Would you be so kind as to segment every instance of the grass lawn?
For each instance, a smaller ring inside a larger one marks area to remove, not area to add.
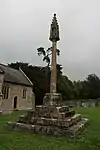
[[[10,115],[8,115],[0,116],[0,150],[100,150],[100,107],[97,108],[82,108],[76,109],[77,112],[82,114],[84,116],[89,118],[90,119],[89,124],[86,129],[85,128],[84,134],[82,134],[73,139],[68,139],[64,137],[42,136],[44,135],[42,135],[30,134],[21,132],[13,131],[8,130],[7,127],[5,127],[7,121],[10,121],[16,118],[21,114],[23,114],[23,112],[19,111],[20,112],[15,112]]]

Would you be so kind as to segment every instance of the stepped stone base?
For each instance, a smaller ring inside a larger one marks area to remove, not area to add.
[[[43,105],[41,106],[36,106],[36,107],[35,111],[31,110],[28,111],[26,115],[22,115],[18,118],[17,122],[8,122],[8,125],[10,129],[17,130],[21,131],[20,130],[33,133],[47,134],[52,135],[60,135],[65,136],[67,137],[77,135],[75,134],[80,133],[85,126],[88,121],[88,119],[84,118],[82,118],[81,114],[75,114],[75,111],[70,109],[68,106],[58,106],[60,107],[52,105],[45,106],[47,105]]]

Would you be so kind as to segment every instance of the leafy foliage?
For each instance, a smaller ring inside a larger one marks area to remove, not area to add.
[[[11,67],[15,69],[19,69],[19,67],[20,67],[32,82],[34,86],[33,87],[33,91],[35,94],[36,101],[36,105],[41,104],[42,104],[42,101],[45,93],[48,92],[49,92],[49,76],[46,76],[46,70],[48,70],[44,67],[41,67],[29,65],[26,65],[26,63],[20,63],[17,62],[15,63],[8,64],[10,68]]]
[[[89,76],[83,81],[74,82],[75,87],[77,91],[77,98],[82,99],[93,99],[100,98],[100,81],[99,77],[98,77],[94,74],[89,74],[91,75],[87,75]]]
[[[93,99],[100,98],[100,81],[99,77],[94,74],[90,74],[84,81],[77,81],[71,82],[73,81],[69,80],[67,76],[63,75],[62,68],[62,66],[58,64],[57,65],[57,92],[62,94],[63,98],[63,100],[78,99]],[[33,90],[35,94],[36,98],[36,105],[38,104],[42,104],[43,98],[45,94],[45,93],[49,92],[50,84],[50,68],[49,66],[43,67],[34,66],[30,65],[27,63],[19,62],[14,63],[8,64],[8,66],[13,68],[16,69],[22,68],[22,69],[29,78],[33,83]]]
[[[38,54],[39,56],[42,55],[43,57],[43,61],[46,61],[47,65],[50,66],[50,57],[49,57],[52,53],[52,47],[49,48],[45,50],[43,47],[41,47],[37,49]],[[60,50],[58,49],[56,49],[57,56],[61,55],[60,54]]]
[[[46,55],[45,51],[43,47],[41,47],[37,49],[39,57],[41,55],[46,56]]]

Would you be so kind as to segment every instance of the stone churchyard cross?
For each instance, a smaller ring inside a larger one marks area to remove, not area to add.
[[[51,78],[50,89],[50,93],[56,93],[56,89],[57,79],[57,75],[56,60],[56,56],[57,42],[58,41],[60,40],[59,35],[59,28],[56,17],[56,14],[54,14],[53,20],[51,25],[50,34],[50,38],[49,38],[51,42],[52,40],[52,55],[51,70]]]
[[[20,130],[35,133],[41,133],[45,135],[47,134],[52,135],[61,136],[72,137],[75,135],[80,133],[85,126],[88,121],[88,119],[81,116],[83,115],[79,114],[76,114],[74,110],[73,110],[69,107],[65,105],[61,105],[60,102],[62,101],[62,97],[60,93],[57,93],[56,85],[57,83],[57,70],[56,65],[57,67],[56,61],[56,57],[57,41],[59,41],[60,40],[59,35],[59,28],[56,17],[56,14],[54,14],[50,30],[50,38],[49,38],[52,43],[52,54],[51,69],[50,88],[50,93],[46,93],[46,94],[43,100],[43,105],[37,106],[36,105],[35,110],[31,109],[32,110],[28,110],[27,114],[23,115],[21,115],[17,121],[18,122],[8,122],[9,129],[10,128],[14,130]]]
[[[50,93],[46,93],[46,94],[44,98],[44,104],[49,105],[47,104],[52,105],[57,104],[58,101],[62,99],[61,94],[57,93],[57,87],[56,89],[57,83],[57,68],[56,55],[57,45],[57,41],[58,41],[60,40],[59,35],[59,26],[57,22],[56,15],[55,13],[54,16],[55,17],[53,17],[50,29],[50,35],[49,39],[52,43],[52,55],[51,59],[52,57],[51,62],[51,71],[50,86]]]

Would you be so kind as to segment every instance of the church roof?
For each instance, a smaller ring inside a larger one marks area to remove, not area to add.
[[[24,73],[21,69],[19,70],[14,69],[2,64],[0,64],[0,74],[2,70],[4,73],[4,81],[14,83],[28,86],[32,86],[33,85],[31,81],[29,79]]]

